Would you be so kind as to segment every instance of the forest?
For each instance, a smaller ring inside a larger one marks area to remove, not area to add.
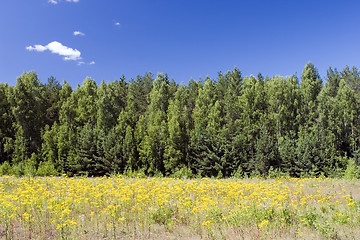
[[[0,174],[52,176],[60,175],[75,176],[100,176],[116,174],[143,174],[147,176],[198,177],[233,177],[286,175],[294,177],[342,177],[346,176],[359,177],[360,153],[360,72],[358,68],[346,66],[342,71],[329,67],[326,77],[321,78],[317,69],[312,63],[306,63],[300,79],[296,75],[264,77],[260,74],[256,76],[243,76],[238,67],[225,73],[219,72],[217,79],[210,79],[190,80],[187,85],[170,80],[167,74],[145,74],[129,80],[123,76],[118,80],[98,85],[89,77],[74,89],[65,81],[61,84],[52,76],[43,84],[34,72],[26,72],[17,78],[16,87],[0,82]]]

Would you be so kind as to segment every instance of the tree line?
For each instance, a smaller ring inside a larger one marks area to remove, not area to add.
[[[0,83],[0,174],[31,175],[76,175],[99,176],[117,173],[121,174],[142,173],[149,176],[195,176],[218,177],[283,174],[296,177],[305,176],[321,176],[340,177],[348,174],[358,177],[360,160],[359,148],[360,132],[360,70],[346,66],[342,71],[329,67],[325,81],[321,79],[317,69],[312,63],[307,63],[299,80],[296,75],[285,77],[242,76],[239,69],[218,74],[217,79],[192,80],[186,85],[178,84],[164,73],[153,76],[150,72],[127,81],[124,76],[115,81],[98,85],[89,77],[74,90],[65,80],[62,85],[52,76],[45,84],[41,83],[35,72],[27,72],[18,77],[16,86]]]

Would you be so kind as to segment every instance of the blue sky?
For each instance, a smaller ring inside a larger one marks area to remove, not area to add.
[[[236,66],[246,75],[261,73],[265,75],[291,75],[297,72],[299,77],[307,61],[313,62],[323,78],[329,66],[337,67],[340,71],[346,65],[359,67],[360,57],[360,27],[359,1],[335,1],[331,0],[295,1],[266,0],[262,1],[163,0],[1,0],[0,5],[0,81],[15,85],[17,77],[25,71],[35,70],[43,83],[52,75],[59,81],[66,80],[74,87],[82,82],[88,75],[99,83],[103,80],[107,82],[120,78],[123,73],[128,80],[146,72],[165,72],[176,81],[187,83],[192,76],[195,80],[209,76],[215,79],[218,72],[231,70]]]

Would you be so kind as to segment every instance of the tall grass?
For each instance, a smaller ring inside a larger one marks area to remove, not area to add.
[[[0,178],[0,238],[5,239],[167,239],[317,239],[333,239],[356,238],[360,232],[360,182],[353,180],[317,179],[312,178],[300,179],[291,178],[263,179],[256,178],[243,180],[235,179],[218,180],[214,179],[197,179],[191,180],[163,178],[133,178],[117,177],[105,178],[29,177],[18,178],[7,176]]]

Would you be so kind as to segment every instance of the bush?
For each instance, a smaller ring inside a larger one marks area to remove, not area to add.
[[[289,174],[284,172],[282,172],[280,168],[275,168],[275,169],[271,166],[268,172],[268,178],[276,178],[285,177],[289,177]]]
[[[359,168],[356,164],[355,159],[349,157],[347,167],[345,171],[344,178],[346,179],[350,179],[359,178],[360,169]]]
[[[30,158],[26,160],[25,161],[25,165],[24,174],[28,176],[35,176],[36,174],[37,157],[35,153],[32,153],[31,158]]]
[[[56,171],[56,170],[53,163],[50,161],[46,161],[44,162],[40,162],[38,169],[36,173],[36,175],[41,176],[56,176],[60,174]]]
[[[254,170],[250,172],[250,178],[257,178],[262,177],[262,176],[258,170]]]
[[[0,167],[0,176],[5,175],[11,175],[13,173],[12,170],[11,166],[8,161],[5,161]]]
[[[131,177],[134,178],[134,177],[143,178],[146,176],[143,170],[135,171],[137,170],[132,170],[131,168],[127,168],[123,173],[123,175],[127,177]],[[117,175],[116,173],[115,175]]]
[[[192,171],[189,167],[185,167],[185,166],[180,169],[176,171],[171,176],[171,177],[176,178],[192,178],[194,177]]]
[[[21,162],[12,166],[12,172],[16,177],[20,177],[24,175],[24,162]]]
[[[157,209],[150,213],[151,214],[150,216],[153,221],[158,224],[162,224],[164,225],[168,223],[171,219],[174,214],[174,209],[171,207],[161,207]]]
[[[237,178],[239,179],[244,177],[244,173],[242,168],[240,165],[237,170],[232,173],[231,176],[233,178]]]

